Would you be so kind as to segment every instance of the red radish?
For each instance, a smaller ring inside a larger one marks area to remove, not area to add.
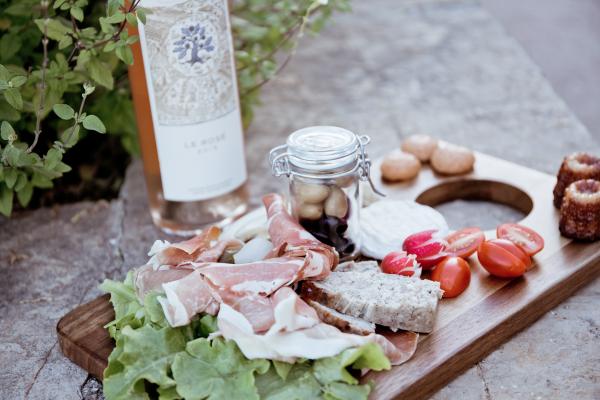
[[[437,230],[428,230],[408,236],[403,243],[402,249],[410,254],[416,255],[416,260],[420,263],[422,268],[427,269],[431,269],[446,256],[444,251],[447,246],[447,242],[442,238],[440,236]]]
[[[385,256],[381,264],[381,268],[384,273],[400,275],[419,278],[421,274],[421,269],[419,264],[416,260],[416,255],[409,255],[403,251],[401,252],[392,252]]]

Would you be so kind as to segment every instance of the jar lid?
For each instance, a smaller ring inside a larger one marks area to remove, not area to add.
[[[368,181],[375,193],[384,195],[375,188],[370,177],[370,169],[371,163],[365,150],[366,145],[370,142],[370,137],[366,135],[359,136],[348,130],[333,126],[314,126],[301,129],[292,133],[289,137],[285,145],[277,146],[270,151],[269,158],[273,174],[277,176],[287,176],[296,175],[312,179],[335,178],[358,172],[358,177],[364,181]]]
[[[356,134],[346,129],[333,126],[314,126],[301,129],[294,132],[287,138],[287,153],[289,162],[292,167],[298,167],[306,170],[319,171],[329,171],[342,168],[346,166],[353,168],[360,156],[360,148],[361,144],[360,139]]]

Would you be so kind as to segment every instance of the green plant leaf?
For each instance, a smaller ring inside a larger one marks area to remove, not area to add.
[[[112,90],[114,85],[114,81],[110,67],[109,67],[97,58],[91,58],[87,63],[87,67],[91,78],[96,82],[101,85],[111,90]]]
[[[175,356],[185,349],[185,338],[180,330],[169,328],[156,330],[146,325],[135,330],[128,326],[124,327],[117,342],[117,347],[121,347],[122,351],[109,360],[109,366],[105,372],[104,387],[105,396],[110,399],[143,398],[139,396],[144,393],[144,380],[166,388],[174,386],[175,382],[168,376],[169,368]],[[119,364],[123,366],[123,370],[118,368]]]
[[[259,399],[255,383],[254,373],[263,374],[269,369],[269,362],[265,360],[250,360],[246,359],[233,341],[227,341],[220,339],[209,340],[202,338],[189,342],[186,347],[186,352],[182,352],[176,355],[172,367],[173,376],[177,383],[177,391],[182,397],[190,399]]]
[[[9,145],[4,149],[3,156],[4,158],[10,166],[17,167],[21,166],[20,162],[20,158],[23,152],[24,151],[20,148],[13,145]],[[8,186],[12,187],[12,185]]]
[[[336,356],[315,361],[314,368],[315,375],[322,384],[326,384],[336,381],[340,381],[351,384],[357,384],[358,380],[347,371],[348,367],[353,366],[358,369],[367,368],[379,371],[392,368],[389,361],[379,345],[374,343],[369,343],[359,348],[349,349]]]
[[[54,169],[54,168],[62,159],[62,152],[57,149],[53,148],[52,148],[50,149],[49,149],[45,157],[44,158],[44,164],[46,168],[50,169]]]
[[[137,26],[138,20],[135,14],[133,13],[127,13],[126,15],[126,19],[128,23],[132,26]]]
[[[58,45],[60,50],[62,50],[68,47],[73,44],[73,40],[71,36],[66,35],[60,40]]]
[[[27,77],[23,76],[14,76],[14,77],[9,80],[11,81],[9,81],[12,86],[16,88],[21,86],[27,82]]]
[[[9,71],[4,65],[0,64],[0,80],[5,81],[9,81],[11,75]]]
[[[61,135],[61,139],[63,143],[66,148],[70,148],[74,146],[77,142],[79,139],[80,125],[76,125],[73,127],[69,128],[62,133]]]
[[[18,89],[14,88],[10,88],[4,91],[4,97],[5,99],[11,106],[17,110],[21,110],[23,107],[23,100],[21,94]]]
[[[73,7],[70,9],[70,13],[72,17],[81,22],[84,18],[83,10],[81,8],[77,7]]]
[[[54,113],[60,118],[64,120],[70,120],[74,118],[75,114],[75,113],[74,109],[70,106],[66,104],[56,104],[53,108]]]
[[[18,171],[13,168],[9,168],[5,170],[4,174],[4,178],[6,186],[11,190],[14,186],[18,178]]]
[[[34,187],[36,187],[44,189],[52,188],[53,186],[52,180],[41,174],[37,172],[35,172],[32,177],[31,182]]]
[[[0,38],[0,60],[8,60],[10,59],[19,52],[22,46],[22,41],[18,34],[10,33],[5,33]]]
[[[102,122],[97,116],[93,115],[87,115],[83,121],[83,127],[89,130],[93,130],[100,133],[106,133],[106,129],[104,124]]]
[[[139,19],[142,24],[146,24],[146,13],[145,9],[139,8],[136,11],[137,18]]]
[[[24,172],[20,171],[18,173],[18,177],[13,189],[16,193],[22,190],[28,182],[27,176]]]
[[[27,182],[23,187],[22,189],[17,192],[17,198],[19,202],[22,207],[27,207],[27,206],[31,200],[33,192],[33,186],[31,182]]]
[[[13,128],[10,123],[6,121],[2,121],[1,125],[0,126],[0,134],[1,138],[7,141],[12,137],[10,136],[15,136],[16,134]]]
[[[118,58],[128,65],[132,65],[134,60],[133,59],[133,55],[132,51],[130,47],[126,45],[127,46],[118,47],[115,52]]]
[[[284,380],[273,367],[265,374],[256,376],[256,386],[259,392],[260,398],[264,400],[312,399],[317,399],[321,398],[321,386],[314,376],[309,363],[297,363],[292,365]]]
[[[40,31],[43,33],[46,26],[47,34],[48,38],[58,41],[62,40],[64,36],[71,32],[71,27],[64,25],[57,19],[48,19],[47,22],[43,19],[37,19],[34,21]]]
[[[0,213],[6,216],[10,216],[12,212],[14,194],[13,190],[9,188],[4,185],[0,185]]]
[[[53,3],[53,8],[56,9],[57,9],[62,6],[62,5],[68,1],[69,0],[55,0],[54,5]]]

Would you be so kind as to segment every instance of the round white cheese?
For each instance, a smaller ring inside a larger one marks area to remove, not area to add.
[[[422,205],[412,201],[390,200],[380,200],[361,210],[361,214],[362,254],[368,257],[381,260],[390,252],[401,250],[403,243],[407,236],[419,232],[432,229],[436,229],[445,234],[448,230],[447,222],[439,212],[431,207]]]

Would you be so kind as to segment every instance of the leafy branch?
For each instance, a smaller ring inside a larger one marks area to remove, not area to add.
[[[126,66],[134,61],[131,47],[139,38],[129,34],[127,26],[146,22],[146,11],[139,7],[141,0],[107,0],[102,2],[85,0],[0,0],[0,214],[10,215],[15,201],[25,208],[31,200],[35,189],[46,190],[52,188],[55,180],[72,169],[62,160],[67,152],[77,152],[76,144],[92,131],[118,135],[123,147],[132,153],[137,153],[136,127],[126,75]],[[246,126],[252,120],[254,108],[260,103],[260,89],[271,80],[288,64],[305,32],[318,32],[334,11],[348,11],[348,0],[233,0],[231,18],[243,116]]]
[[[0,0],[0,42],[0,94],[4,100],[0,104],[1,136],[0,145],[0,214],[11,215],[15,194],[21,206],[25,207],[31,199],[34,188],[47,189],[53,187],[53,181],[72,169],[62,161],[65,153],[76,145],[82,136],[91,131],[104,133],[108,130],[98,115],[85,113],[85,104],[98,85],[112,91],[114,83],[113,71],[119,68],[112,55],[130,65],[134,61],[130,47],[138,38],[129,36],[125,26],[145,17],[137,0],[126,6],[125,0],[109,0],[103,16],[92,18],[98,25],[79,26],[85,21],[86,11],[93,10],[86,0]],[[38,52],[29,52],[28,56],[22,58],[19,50],[23,44],[21,37],[25,37]],[[82,94],[76,111],[64,101],[75,101],[74,94],[78,91]],[[43,131],[55,132],[46,136],[41,140]],[[48,118],[52,109],[56,118]],[[8,25],[3,27],[1,21],[8,21]]]

